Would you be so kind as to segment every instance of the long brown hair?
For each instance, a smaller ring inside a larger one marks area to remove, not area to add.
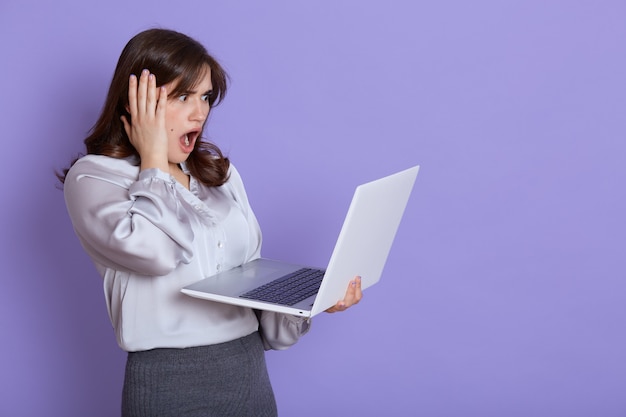
[[[116,158],[125,158],[133,155],[140,156],[130,142],[121,120],[122,114],[130,121],[130,115],[126,110],[128,102],[128,79],[131,74],[139,75],[143,69],[147,69],[155,75],[159,86],[177,81],[174,91],[168,92],[171,97],[192,90],[205,74],[207,64],[211,70],[212,93],[209,99],[210,108],[217,106],[225,96],[227,88],[227,74],[217,61],[209,54],[203,45],[186,35],[175,31],[155,28],[144,31],[133,37],[123,49],[117,64],[103,109],[88,137],[84,140],[87,154],[105,155]],[[201,182],[209,186],[218,186],[224,184],[228,177],[229,160],[225,157],[217,146],[204,140],[198,140],[186,162],[191,174]],[[68,169],[57,175],[61,182],[64,182]]]

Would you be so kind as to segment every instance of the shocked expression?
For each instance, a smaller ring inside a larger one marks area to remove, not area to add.
[[[204,124],[208,116],[210,108],[209,99],[212,91],[211,72],[208,66],[202,77],[191,90],[175,95],[169,95],[166,109],[165,122],[168,138],[168,159],[171,164],[177,164],[185,161],[193,150],[196,143],[200,138]],[[168,91],[173,91],[176,84],[176,81],[165,86]]]

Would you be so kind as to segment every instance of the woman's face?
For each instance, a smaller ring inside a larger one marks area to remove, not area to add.
[[[186,160],[194,148],[195,143],[199,139],[210,109],[209,98],[212,91],[211,69],[207,66],[203,76],[192,90],[173,96],[168,97],[165,120],[168,138],[168,158],[170,165],[176,165]],[[167,91],[173,91],[178,81],[174,81],[165,85]]]

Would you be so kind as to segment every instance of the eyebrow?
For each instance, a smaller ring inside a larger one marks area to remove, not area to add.
[[[197,94],[198,92],[198,90],[191,90],[191,89],[184,92],[182,93],[188,95],[193,94]],[[213,93],[213,89],[209,89],[202,93],[202,95],[208,94],[209,95]]]

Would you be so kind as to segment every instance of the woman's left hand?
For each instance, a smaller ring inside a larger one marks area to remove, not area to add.
[[[333,313],[343,311],[356,304],[362,299],[361,277],[357,276],[349,283],[344,299],[339,301],[333,306],[326,310],[324,310],[328,313]]]

